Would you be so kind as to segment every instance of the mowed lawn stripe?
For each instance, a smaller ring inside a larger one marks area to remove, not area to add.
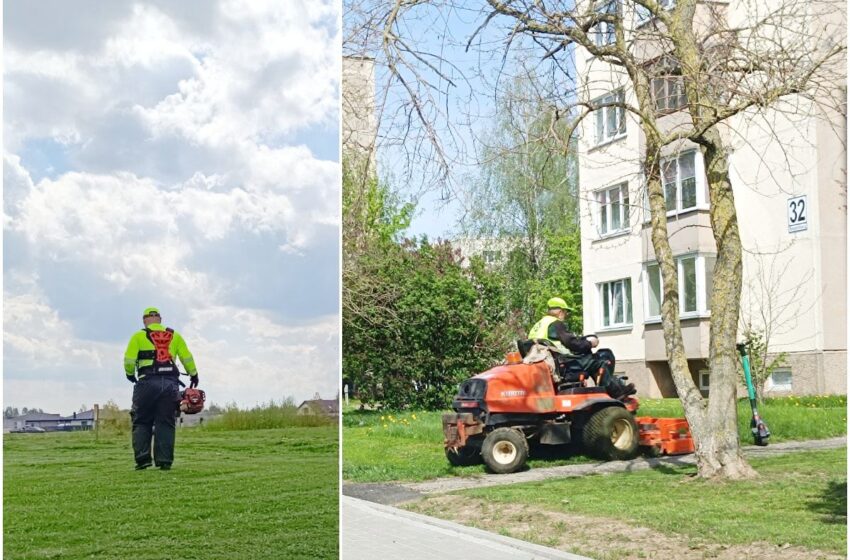
[[[129,437],[103,437],[95,444],[93,434],[35,434],[7,436],[5,442],[4,557],[14,559],[64,558],[159,559],[166,557],[206,560],[268,557],[337,558],[338,522],[337,429],[333,426],[228,432],[197,429],[179,431],[174,470],[167,472],[156,470],[134,471]]]

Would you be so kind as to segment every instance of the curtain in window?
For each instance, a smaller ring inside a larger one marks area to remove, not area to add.
[[[681,264],[680,273],[682,277],[683,294],[680,294],[682,302],[682,312],[697,312],[696,262],[696,258],[686,258],[680,260]]]
[[[620,193],[620,187],[608,191],[609,200],[611,215],[611,230],[618,230],[622,228],[621,216]]]
[[[672,160],[662,164],[662,172],[664,185],[666,209],[668,211],[675,211],[677,208],[677,196],[676,179],[677,177],[676,160]]]
[[[657,264],[647,265],[648,289],[649,287],[648,298],[648,316],[653,317],[657,317],[661,315],[661,306],[662,298],[660,274],[660,270]]]
[[[695,152],[692,151],[682,155],[679,159],[679,175],[681,183],[681,195],[682,199],[681,208],[686,209],[695,207],[697,205],[695,167]]]

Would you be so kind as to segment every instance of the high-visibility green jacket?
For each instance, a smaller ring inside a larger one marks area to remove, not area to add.
[[[554,322],[558,321],[558,318],[550,315],[546,315],[531,327],[528,336],[529,339],[544,339],[549,340],[560,350],[567,352],[568,350],[564,346],[559,339],[550,337],[550,327]]]
[[[139,351],[155,351],[155,346],[147,336],[144,328],[132,335],[127,347],[124,358],[124,369],[128,377],[135,375],[136,370],[154,365],[154,359],[139,359]],[[179,358],[189,375],[194,376],[197,372],[193,357],[184,340],[175,330],[169,346],[169,352],[173,358]],[[158,323],[153,323],[146,327],[152,331],[166,331],[165,327]],[[140,378],[145,377],[141,373]]]

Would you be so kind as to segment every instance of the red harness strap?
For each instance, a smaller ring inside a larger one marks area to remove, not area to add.
[[[174,360],[168,349],[173,338],[173,331],[169,330],[157,331],[148,330],[148,335],[155,348],[156,353],[155,362],[170,362]]]

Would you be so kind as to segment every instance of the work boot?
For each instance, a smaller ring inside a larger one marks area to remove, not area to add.
[[[143,470],[148,468],[152,466],[152,462],[145,462],[147,463],[142,463],[136,464],[135,469],[136,470]]]
[[[636,389],[633,383],[629,383],[620,387],[620,395],[616,398],[623,399],[627,397],[636,393]]]
[[[171,464],[169,463],[163,463],[156,466],[161,470],[170,470],[171,468]]]
[[[610,386],[606,389],[608,393],[612,398],[621,400],[627,397],[636,393],[636,389],[633,383],[626,384],[619,384]]]

